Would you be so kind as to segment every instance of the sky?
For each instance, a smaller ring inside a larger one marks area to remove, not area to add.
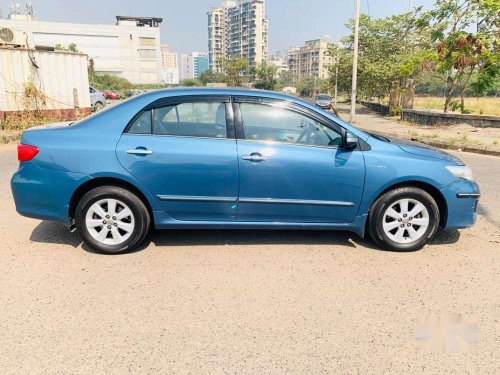
[[[164,18],[161,27],[161,43],[170,45],[175,52],[184,53],[195,51],[206,51],[208,42],[207,29],[207,12],[211,7],[220,5],[221,0],[32,0],[37,20],[77,23],[87,23],[106,24],[115,23],[115,15],[151,16]],[[355,0],[266,0],[266,11],[269,21],[269,50],[271,54],[290,47],[301,45],[307,40],[329,37],[334,41],[348,33],[344,25],[354,14]],[[374,17],[382,17],[400,13],[417,6],[431,7],[436,0],[361,0],[361,11]],[[5,17],[8,13],[9,0],[0,0],[0,8]],[[15,0],[14,2],[24,4],[25,0]]]

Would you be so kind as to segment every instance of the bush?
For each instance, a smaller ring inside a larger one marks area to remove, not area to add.
[[[91,78],[91,85],[100,90],[109,90],[121,92],[132,89],[132,84],[125,78],[113,75],[107,74],[99,75],[101,74],[94,74]]]

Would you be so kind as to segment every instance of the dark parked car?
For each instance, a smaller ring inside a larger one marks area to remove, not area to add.
[[[136,248],[143,242],[150,228],[218,228],[351,230],[361,236],[370,235],[377,244],[389,250],[408,251],[420,248],[441,228],[463,228],[474,225],[480,192],[470,169],[454,156],[421,144],[383,137],[364,132],[326,112],[296,98],[266,91],[226,89],[178,89],[153,91],[133,98],[73,124],[46,125],[24,131],[18,150],[19,168],[12,178],[12,189],[18,213],[31,217],[63,222],[70,228],[76,228],[86,243],[101,252],[116,253]]]

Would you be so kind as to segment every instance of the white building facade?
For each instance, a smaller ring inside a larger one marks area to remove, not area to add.
[[[23,33],[27,36],[28,48],[54,47],[58,45],[65,47],[71,44],[75,44],[78,51],[86,54],[94,63],[94,71],[98,74],[110,74],[122,77],[133,83],[142,84],[155,84],[161,81],[160,73],[161,65],[160,38],[160,28],[161,18],[135,17],[116,16],[116,24],[106,25],[62,23],[37,21],[29,17],[20,17],[14,14],[10,19],[0,19],[0,28],[7,28]]]
[[[329,67],[334,64],[334,60],[329,51],[329,47],[333,45],[327,40],[320,39],[316,40],[306,41],[304,46],[291,48],[288,52],[288,62],[289,68],[297,81],[310,77],[325,79],[329,77]]]
[[[195,79],[200,77],[201,73],[209,69],[208,62],[208,53],[204,52],[192,52],[188,54],[182,54],[180,60],[180,69],[179,67],[180,80],[187,79]]]
[[[162,83],[170,85],[175,85],[179,84],[179,61],[178,54],[171,51],[169,45],[161,45],[160,49],[161,51],[161,65],[160,76]]]

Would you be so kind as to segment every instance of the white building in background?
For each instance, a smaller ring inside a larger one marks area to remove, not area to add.
[[[333,45],[333,44],[326,40],[322,39],[306,41],[304,46],[291,48],[288,52],[288,61],[290,70],[297,81],[310,77],[315,77],[325,79],[329,77],[329,72],[328,68],[334,64],[334,58],[329,53],[329,47]]]
[[[179,72],[180,76],[180,80],[189,79],[195,79],[200,77],[201,73],[209,69],[208,56],[207,52],[192,52],[188,54],[182,54],[180,60],[181,60]]]
[[[161,57],[161,61],[160,78],[162,83],[169,84],[179,84],[179,58],[177,53],[171,51],[170,47],[167,45],[160,45]]]
[[[149,17],[132,17],[116,16],[116,24],[80,24],[36,21],[31,14],[14,14],[10,15],[8,19],[0,19],[0,28],[7,28],[26,35],[28,47],[41,49],[54,48],[57,44],[65,47],[74,43],[79,51],[88,55],[94,62],[94,69],[97,74],[112,74],[125,78],[133,83],[144,84],[151,84],[160,82],[161,57],[160,46],[160,28],[161,18]]]
[[[289,71],[288,58],[288,53],[286,52],[279,52],[274,55],[270,57],[268,63],[275,66],[277,70],[276,72],[276,76],[278,77],[282,75],[284,73]]]
[[[220,7],[213,7],[208,13],[208,32],[209,66],[212,71],[217,72],[222,72],[221,59],[226,58],[237,57],[247,59],[251,65],[256,65],[267,61],[268,57],[268,22],[265,10],[265,0],[245,0],[231,1],[226,0]]]

